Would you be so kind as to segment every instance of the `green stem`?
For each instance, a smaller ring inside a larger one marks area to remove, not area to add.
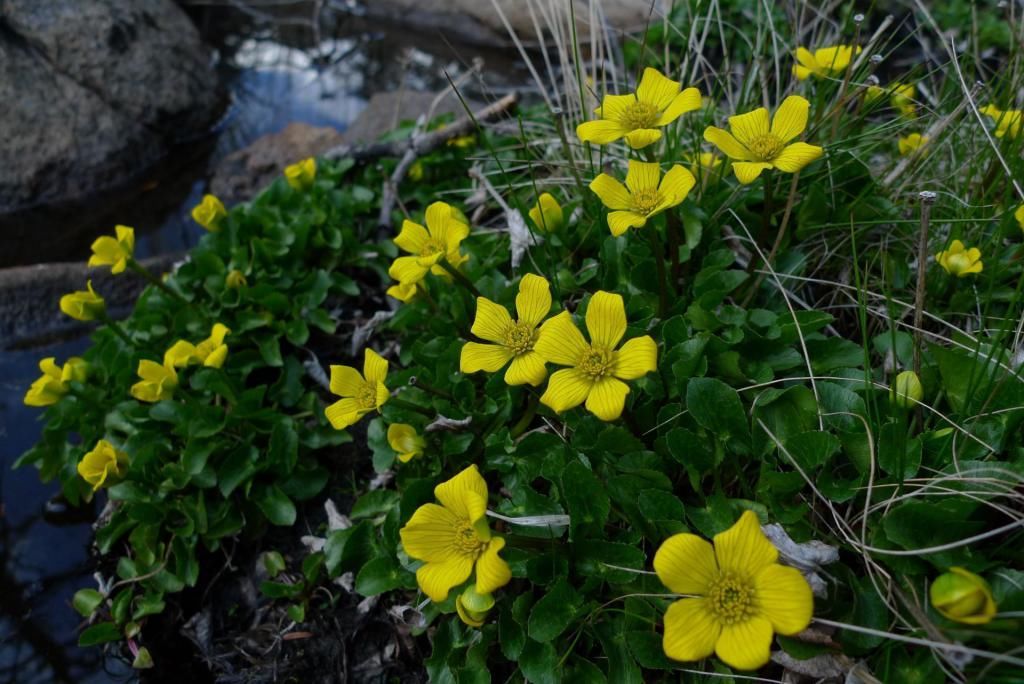
[[[772,230],[772,216],[774,209],[773,184],[770,173],[764,173],[762,177],[763,179],[763,187],[762,226],[760,242],[763,245],[767,244]]]
[[[190,305],[188,301],[178,293],[170,289],[162,280],[158,278],[150,271],[134,259],[128,259],[128,265],[131,270],[140,275],[153,285],[169,296],[186,305]]]
[[[669,252],[671,263],[671,269],[672,283],[673,287],[677,286],[681,275],[681,264],[679,260],[679,251],[681,244],[681,238],[683,233],[681,220],[677,213],[670,211],[667,214],[667,236]]]
[[[133,341],[120,325],[103,312],[98,315],[97,318],[117,335],[128,345],[131,347],[135,346]]]
[[[448,273],[452,275],[453,279],[469,292],[473,296],[478,298],[483,296],[473,283],[463,274],[446,261],[443,258],[439,263]]]
[[[414,386],[439,397],[450,401],[454,401],[453,395],[422,380],[418,376],[414,376],[409,382],[410,386]]]
[[[395,406],[408,410],[417,412],[429,418],[435,418],[435,413],[427,409],[406,401],[398,397],[391,397],[388,401]]]
[[[513,440],[519,437],[529,426],[538,409],[539,401],[539,397],[536,393],[531,393],[528,402],[526,410],[523,415],[510,430],[510,436]]]
[[[664,319],[666,313],[668,309],[668,287],[664,253],[654,225],[648,225],[643,230],[647,233],[651,251],[655,259],[657,274],[659,285],[659,318]]]

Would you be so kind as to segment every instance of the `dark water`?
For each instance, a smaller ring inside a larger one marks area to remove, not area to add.
[[[402,88],[438,91],[446,85],[444,70],[456,78],[481,51],[453,46],[435,37],[386,30],[340,12],[324,9],[313,24],[312,3],[282,3],[273,15],[256,2],[257,8],[202,6],[188,9],[207,41],[217,49],[224,81],[232,93],[233,105],[215,135],[192,144],[163,167],[147,173],[126,196],[105,199],[78,237],[81,260],[88,255],[88,243],[118,222],[136,227],[138,256],[184,251],[196,243],[202,232],[188,216],[206,188],[208,174],[218,160],[267,133],[279,131],[293,120],[343,129],[361,112],[372,93]],[[77,649],[78,616],[70,607],[71,596],[79,588],[93,585],[86,554],[91,535],[88,522],[56,523],[43,517],[46,504],[58,492],[56,483],[41,484],[34,469],[11,470],[11,463],[39,437],[41,410],[23,406],[22,396],[36,376],[38,358],[56,356],[59,363],[86,348],[87,340],[77,339],[30,351],[5,350],[0,339],[0,557],[3,575],[0,593],[0,682],[96,684],[134,680],[130,667],[114,658],[104,658],[99,648]],[[465,90],[477,100],[490,100],[508,84],[527,81],[507,60],[497,65],[492,53],[487,84],[470,80]],[[51,260],[52,252],[42,244],[26,262]]]

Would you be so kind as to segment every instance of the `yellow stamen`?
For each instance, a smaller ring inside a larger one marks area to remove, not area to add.
[[[634,211],[639,214],[647,216],[657,208],[661,198],[657,188],[651,188],[635,192],[631,195],[633,204]]]
[[[658,120],[660,113],[658,109],[654,104],[642,101],[638,101],[629,105],[621,114],[620,123],[625,127],[632,130],[653,128]]]
[[[786,145],[783,141],[773,134],[767,133],[759,136],[751,140],[747,145],[748,149],[761,161],[770,161],[776,158]]]
[[[754,590],[750,583],[730,573],[722,573],[712,584],[707,593],[707,599],[711,609],[721,623],[729,625],[744,621],[751,617],[755,611],[755,601]]]
[[[516,355],[520,355],[532,350],[538,336],[538,331],[529,325],[521,322],[517,322],[512,324],[505,333],[504,345]]]
[[[578,370],[595,380],[610,374],[612,368],[613,356],[611,350],[600,349],[592,347],[584,351],[577,365]]]

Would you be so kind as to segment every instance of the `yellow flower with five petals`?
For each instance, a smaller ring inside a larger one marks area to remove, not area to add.
[[[810,585],[797,569],[778,564],[778,551],[761,531],[756,514],[747,510],[730,529],[715,536],[714,545],[695,535],[687,533],[677,534],[664,541],[655,554],[653,565],[660,580],[670,591],[689,596],[673,602],[666,611],[663,648],[668,657],[681,661],[698,661],[714,653],[729,666],[743,670],[757,669],[769,662],[773,632],[791,636],[807,628],[813,614],[813,598]]]
[[[610,210],[607,220],[611,235],[618,237],[631,228],[639,228],[645,226],[648,219],[683,202],[696,182],[692,173],[680,165],[674,165],[662,178],[659,164],[630,160],[624,185],[610,175],[602,173],[589,184],[590,189],[598,195],[602,202]]]
[[[96,239],[91,246],[92,253],[88,262],[88,267],[105,266],[111,266],[111,274],[119,274],[123,272],[132,258],[135,244],[134,228],[117,224],[115,228],[116,237],[102,236]]]
[[[504,538],[491,534],[486,517],[488,492],[486,483],[475,465],[471,465],[451,479],[437,486],[433,492],[440,504],[428,503],[419,507],[399,533],[403,548],[410,557],[425,562],[416,572],[417,583],[423,592],[434,602],[444,602],[451,590],[465,582],[475,573],[475,593],[487,595],[507,584],[511,578],[510,568],[498,554],[505,544]]]
[[[127,454],[117,449],[107,440],[101,439],[92,450],[85,454],[77,466],[77,471],[82,478],[92,486],[94,492],[105,485],[109,485],[111,480],[123,477],[127,468],[129,460]]]
[[[670,124],[683,114],[700,108],[702,100],[699,89],[692,87],[681,90],[681,84],[668,78],[652,68],[646,68],[635,93],[624,95],[605,95],[601,106],[595,112],[599,119],[580,124],[577,128],[577,135],[581,141],[603,145],[624,138],[632,149],[640,149],[657,141],[663,136],[659,128]]]
[[[73,381],[84,382],[88,375],[88,363],[78,357],[72,357],[67,360],[63,367],[56,365],[54,356],[40,360],[39,368],[43,375],[33,382],[22,401],[26,406],[43,407],[53,405],[70,391],[69,383]]]
[[[961,278],[974,273],[980,273],[983,269],[980,249],[974,247],[967,249],[959,239],[952,241],[947,249],[939,252],[934,256],[936,260],[948,274]]]
[[[232,331],[221,323],[215,323],[208,338],[196,345],[184,340],[177,340],[165,354],[165,365],[176,368],[183,368],[195,363],[209,367],[218,368],[222,367],[228,352],[228,348],[224,341],[225,337]]]
[[[72,318],[81,321],[90,321],[104,316],[106,312],[105,300],[95,292],[89,280],[87,286],[87,291],[78,291],[62,296],[59,303],[61,311]]]
[[[637,379],[657,369],[657,345],[650,336],[631,338],[616,350],[626,332],[627,322],[623,300],[620,295],[598,290],[591,298],[584,318],[591,342],[586,341],[567,310],[548,320],[541,328],[536,350],[547,361],[567,367],[552,374],[540,401],[558,414],[584,403],[587,409],[601,420],[610,421],[620,417],[630,388],[624,381]]]
[[[733,169],[737,179],[742,184],[748,184],[757,179],[764,170],[773,168],[788,173],[795,173],[820,157],[824,149],[802,142],[790,142],[806,130],[808,119],[809,103],[805,98],[794,95],[786,98],[776,111],[770,122],[768,110],[762,107],[745,114],[733,116],[728,119],[731,133],[711,125],[705,129],[704,139],[713,144],[733,160]]]
[[[385,383],[389,363],[372,349],[366,348],[364,352],[364,367],[362,375],[352,366],[331,365],[330,391],[342,398],[326,408],[325,415],[333,427],[339,430],[344,429],[357,422],[366,414],[375,410],[379,411],[390,395]]]
[[[803,81],[812,75],[822,78],[840,74],[848,68],[853,57],[861,52],[861,47],[840,45],[816,49],[813,53],[802,47],[797,48],[795,55],[797,62],[793,67],[793,74],[797,79]]]
[[[477,314],[470,332],[491,344],[486,344],[470,341],[463,346],[460,357],[460,371],[464,373],[483,371],[493,373],[510,364],[504,376],[506,384],[539,386],[547,376],[544,358],[535,350],[540,334],[537,328],[550,311],[552,301],[549,282],[543,277],[533,274],[527,274],[521,279],[516,299],[517,321],[513,321],[505,308],[484,297],[477,298]]]
[[[389,275],[403,285],[418,283],[430,272],[446,278],[450,277],[440,262],[444,261],[453,268],[457,268],[469,258],[460,252],[461,242],[469,235],[469,227],[461,212],[444,202],[435,202],[428,206],[425,215],[426,227],[409,220],[404,220],[400,233],[393,241],[399,248],[413,256],[397,257],[389,269]]]
[[[171,359],[171,350],[167,351],[163,364],[146,359],[140,360],[137,370],[140,381],[134,384],[130,389],[131,395],[139,401],[150,403],[171,399],[179,383],[179,379]]]
[[[1021,110],[1002,110],[991,104],[981,108],[978,112],[991,118],[996,125],[995,136],[1001,138],[1007,136],[1012,139],[1016,138],[1020,131],[1022,121],[1024,114]]]

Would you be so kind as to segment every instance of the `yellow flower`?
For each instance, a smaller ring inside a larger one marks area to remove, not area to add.
[[[387,295],[406,303],[412,300],[419,292],[419,283],[414,282],[404,284],[400,283],[390,286],[386,291]]]
[[[225,286],[230,289],[239,289],[248,285],[247,280],[244,274],[240,270],[234,269],[227,274],[225,281]]]
[[[488,612],[493,608],[495,601],[491,594],[478,592],[475,585],[470,585],[456,598],[456,608],[459,618],[468,626],[478,628],[484,624]]]
[[[545,192],[540,195],[537,202],[528,212],[529,217],[540,232],[556,232],[564,226],[564,213],[563,209],[556,199],[549,193]]]
[[[366,348],[364,354],[364,370],[362,375],[352,366],[331,365],[330,391],[343,398],[326,408],[325,415],[333,427],[338,430],[346,428],[360,420],[362,416],[374,410],[378,410],[389,398],[389,391],[384,383],[388,369],[388,361],[380,356],[372,349]]]
[[[898,141],[898,147],[900,155],[906,156],[918,150],[928,143],[929,138],[918,133],[910,133],[909,135],[900,137]]]
[[[137,369],[137,373],[141,380],[133,385],[130,390],[131,395],[140,401],[152,403],[172,398],[174,391],[178,385],[178,377],[173,365],[167,364],[167,355],[165,355],[165,363],[161,364],[145,359],[140,361]]]
[[[393,240],[399,248],[415,256],[397,257],[389,269],[389,275],[403,285],[419,282],[429,272],[446,278],[450,276],[439,262],[443,260],[456,269],[469,258],[460,253],[461,242],[469,235],[469,227],[461,213],[445,202],[435,202],[428,206],[425,215],[426,227],[409,220],[404,220],[400,234]]]
[[[914,84],[894,84],[890,98],[892,104],[904,117],[913,117],[916,112],[916,105],[914,101],[916,92],[916,88]]]
[[[909,408],[915,406],[923,397],[923,387],[919,378],[915,372],[910,370],[901,372],[897,375],[890,390],[890,395],[891,401],[901,408]]]
[[[43,407],[53,405],[70,391],[69,383],[73,381],[84,382],[88,374],[88,364],[82,359],[78,357],[69,358],[63,367],[56,365],[54,356],[42,359],[39,363],[39,368],[43,375],[34,382],[26,393],[23,402],[26,406]]]
[[[703,138],[713,144],[733,160],[733,169],[737,179],[742,184],[748,184],[757,179],[764,170],[774,168],[787,173],[795,173],[820,157],[824,149],[803,142],[789,143],[806,130],[808,118],[809,103],[805,98],[793,95],[786,98],[776,111],[770,123],[768,110],[762,107],[746,114],[729,117],[729,127],[732,133],[713,126],[706,127]]]
[[[542,326],[535,350],[547,361],[568,367],[552,374],[540,401],[559,413],[585,403],[586,409],[604,421],[616,420],[622,413],[629,387],[623,380],[637,379],[657,369],[657,345],[650,336],[632,338],[616,350],[626,331],[627,323],[622,296],[598,290],[591,298],[586,311],[586,325],[590,339],[589,345],[566,310],[550,319]]]
[[[210,232],[217,232],[221,229],[223,219],[227,216],[227,212],[222,202],[215,196],[211,194],[205,194],[200,203],[193,208],[191,212],[191,216],[197,223]]]
[[[577,135],[581,141],[604,145],[624,137],[631,148],[640,149],[657,141],[663,136],[659,128],[670,124],[683,114],[701,108],[701,95],[698,89],[693,87],[680,91],[681,84],[668,78],[652,68],[645,68],[635,94],[604,96],[601,107],[594,111],[599,119],[580,124],[577,128]]]
[[[109,479],[118,479],[123,477],[127,468],[129,460],[127,454],[117,449],[108,441],[101,439],[97,443],[93,450],[85,454],[76,468],[80,476],[93,487],[94,492],[107,484]]]
[[[961,567],[951,567],[948,572],[938,576],[930,588],[930,597],[933,607],[947,619],[966,624],[978,625],[990,622],[998,610],[988,583],[981,577]]]
[[[798,63],[793,66],[793,74],[797,79],[802,81],[812,75],[822,78],[842,73],[847,69],[854,55],[861,53],[861,47],[839,45],[817,49],[813,53],[800,46],[796,51],[795,56]]]
[[[407,171],[408,178],[414,182],[418,182],[422,180],[425,174],[423,165],[421,160],[416,160],[409,168],[408,173]]]
[[[116,238],[109,236],[101,236],[92,243],[91,248],[93,253],[88,262],[88,267],[105,266],[111,266],[111,274],[119,274],[123,272],[132,258],[135,244],[134,228],[121,225],[115,226]]]
[[[1024,205],[1022,205],[1015,210],[1014,216],[1018,224],[1022,231],[1024,231]]]
[[[1001,138],[1008,134],[1011,139],[1016,138],[1020,131],[1022,120],[1024,113],[1020,110],[1001,110],[990,103],[978,111],[982,114],[988,116],[996,123],[995,136]]]
[[[475,591],[480,594],[489,594],[511,581],[511,573],[507,563],[497,555],[505,545],[504,538],[492,535],[486,519],[488,496],[487,485],[475,465],[471,465],[453,478],[437,486],[433,492],[441,505],[430,503],[420,506],[400,531],[402,546],[410,557],[425,562],[416,572],[417,581],[421,589],[432,601],[441,602],[447,598],[450,590],[466,581],[475,572]]]
[[[87,291],[78,291],[62,296],[59,304],[61,311],[72,318],[82,321],[90,321],[105,315],[105,300],[94,291],[90,279],[87,283]]]
[[[720,156],[713,152],[700,152],[699,154],[693,155],[687,155],[686,158],[690,163],[689,171],[695,176],[707,176],[714,172],[722,164],[722,160]]]
[[[761,531],[756,514],[747,510],[730,529],[715,536],[714,546],[696,535],[684,533],[671,536],[658,548],[653,562],[656,573],[663,584],[673,592],[691,596],[675,602],[666,610],[663,649],[668,657],[681,661],[697,661],[715,653],[723,662],[736,669],[753,670],[769,662],[772,634],[793,635],[808,627],[813,613],[813,598],[810,586],[798,570],[778,564],[778,552]]]
[[[396,423],[389,426],[387,434],[388,443],[397,454],[398,460],[403,463],[409,462],[412,458],[422,455],[425,447],[425,439],[419,435],[412,425],[401,423]]]
[[[208,367],[219,368],[223,366],[228,352],[228,348],[223,339],[232,331],[221,323],[215,323],[208,338],[196,345],[196,356],[199,362]]]
[[[506,384],[539,386],[547,376],[544,359],[535,349],[540,334],[537,328],[548,314],[552,303],[549,283],[545,278],[532,274],[526,274],[520,282],[516,301],[517,321],[513,321],[505,308],[484,297],[477,298],[477,312],[471,331],[476,336],[493,344],[485,344],[469,341],[462,347],[460,358],[460,371],[464,373],[483,371],[493,373],[499,370],[511,361],[504,377]]]
[[[608,174],[602,173],[589,184],[590,189],[598,195],[604,205],[612,210],[608,215],[607,220],[611,235],[618,237],[631,228],[643,227],[648,219],[682,202],[697,181],[691,172],[679,165],[674,165],[662,178],[659,164],[629,160],[625,186]]]
[[[941,251],[934,256],[936,260],[948,274],[963,278],[970,274],[982,272],[983,268],[980,249],[976,248],[965,249],[964,244],[959,240],[953,240],[950,244],[948,249]]]
[[[316,176],[316,160],[311,157],[287,166],[284,170],[284,175],[286,180],[291,187],[297,190],[305,190],[312,186]]]

